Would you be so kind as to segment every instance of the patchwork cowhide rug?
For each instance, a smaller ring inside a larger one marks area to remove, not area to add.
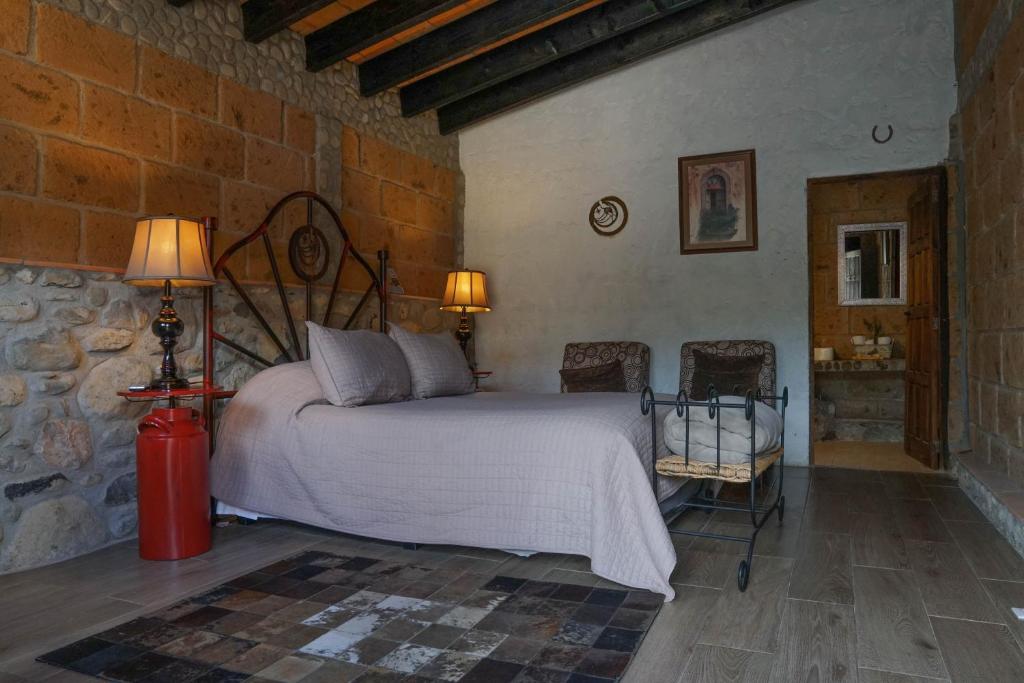
[[[662,605],[662,596],[644,591],[616,590],[475,573],[451,564],[439,568],[313,551],[280,561],[167,608],[40,656],[39,661],[108,680],[158,682],[217,682],[422,681],[583,683],[616,681],[621,677]]]

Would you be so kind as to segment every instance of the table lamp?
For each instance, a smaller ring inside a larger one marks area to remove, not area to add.
[[[167,390],[189,388],[188,380],[178,377],[173,351],[184,326],[173,306],[172,287],[211,286],[216,282],[211,265],[204,225],[196,220],[171,215],[143,218],[137,221],[135,237],[129,262],[123,279],[125,283],[140,286],[162,286],[161,309],[151,328],[164,351],[159,378],[153,381],[149,388],[155,390]]]
[[[460,323],[455,335],[464,353],[472,334],[468,320],[468,313],[489,312],[491,308],[486,291],[486,273],[474,270],[462,270],[448,272],[441,310],[460,312]]]

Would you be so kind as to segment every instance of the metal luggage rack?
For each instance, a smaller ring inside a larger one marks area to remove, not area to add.
[[[688,509],[703,509],[709,514],[715,510],[742,512],[749,512],[752,531],[750,537],[733,536],[695,530],[669,529],[669,533],[747,543],[746,558],[739,563],[736,581],[741,592],[747,589],[757,535],[772,513],[776,511],[780,525],[784,518],[785,497],[782,493],[784,480],[785,415],[788,404],[788,387],[778,396],[765,396],[759,391],[746,391],[744,403],[723,403],[715,386],[709,385],[707,401],[694,401],[689,399],[684,391],[680,391],[674,400],[658,400],[649,386],[645,387],[641,395],[641,414],[651,416],[652,458],[652,481],[656,497],[658,489],[658,416],[654,406],[668,406],[674,408],[678,417],[685,417],[685,448],[682,456],[683,470],[690,469],[690,408],[706,409],[716,428],[716,459],[714,463],[700,461],[699,467],[677,474],[661,475],[700,478],[702,482],[697,494],[663,513],[667,525]],[[725,409],[743,409],[745,418],[750,425],[750,452],[749,471],[742,465],[721,465],[721,411]],[[781,402],[782,429],[779,449],[759,455],[756,451],[756,407],[758,402],[777,402]],[[749,483],[749,505],[741,505],[719,500],[714,492],[708,493],[707,480],[734,483]],[[778,478],[763,492],[766,498],[774,491],[776,496],[770,505],[758,505],[758,484],[762,475],[778,464]]]

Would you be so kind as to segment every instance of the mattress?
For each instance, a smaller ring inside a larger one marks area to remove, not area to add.
[[[212,495],[230,506],[353,534],[393,541],[588,555],[594,573],[619,583],[675,597],[668,580],[677,559],[652,489],[650,418],[642,416],[636,393],[538,394],[488,392],[351,408],[328,405],[307,362],[278,366],[259,373],[230,401],[220,422],[211,470]],[[680,486],[680,481],[661,479],[660,494],[667,496]]]

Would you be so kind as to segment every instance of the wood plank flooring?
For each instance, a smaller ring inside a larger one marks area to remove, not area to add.
[[[1024,563],[948,478],[927,474],[793,468],[786,471],[787,514],[781,527],[773,517],[759,536],[748,591],[737,591],[735,573],[743,548],[740,544],[673,536],[679,561],[671,579],[678,598],[663,607],[626,675],[628,683],[750,682],[787,683],[854,681],[861,683],[919,683],[939,681],[1024,681],[1024,623],[1015,619],[1011,607],[1024,607]],[[213,551],[183,562],[141,562],[134,542],[115,545],[84,557],[30,572],[0,576],[0,683],[92,681],[33,661],[38,654],[156,609],[301,550],[322,548],[480,571],[598,586],[615,585],[591,573],[585,557],[542,554],[526,559],[493,550],[440,546],[410,549],[296,525],[264,522],[251,526],[217,529]],[[690,512],[677,521],[675,526],[746,534],[743,514]]]

